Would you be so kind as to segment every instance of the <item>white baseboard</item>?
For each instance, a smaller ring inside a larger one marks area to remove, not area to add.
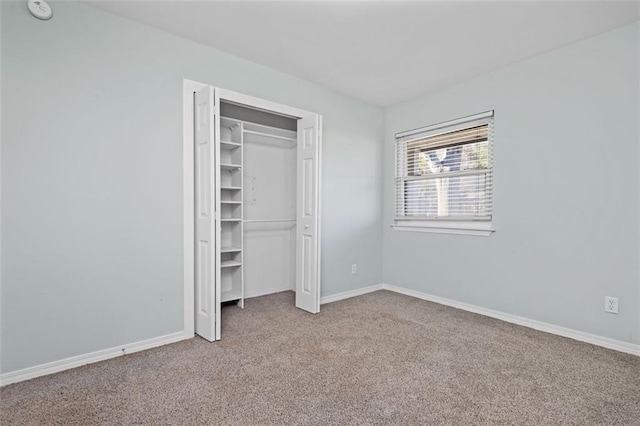
[[[0,375],[0,386],[3,386],[66,370],[93,363],[157,347],[193,337],[181,331],[174,333],[129,344],[123,345],[72,357],[11,372]]]
[[[640,345],[633,344],[564,327],[522,317],[486,308],[433,295],[388,284],[382,284],[382,289],[391,291],[420,299],[429,301],[467,311],[498,319],[507,322],[516,324],[537,330],[565,337],[610,349],[634,355],[640,356]]]
[[[329,296],[321,297],[320,303],[323,304],[330,303],[350,298],[369,293],[383,289],[383,284],[378,284],[370,286],[331,295]]]
[[[381,290],[386,290],[428,301],[494,318],[549,333],[565,337],[633,355],[640,356],[640,345],[629,343],[539,321],[501,312],[486,308],[388,284],[377,284],[371,286],[327,296],[321,298],[321,304],[334,302]],[[120,356],[137,352],[184,340],[193,337],[182,332],[177,332],[171,334],[94,352],[19,370],[0,375],[0,386],[19,382]]]

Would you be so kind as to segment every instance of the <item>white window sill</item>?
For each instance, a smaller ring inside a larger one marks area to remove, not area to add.
[[[471,222],[449,221],[417,221],[411,220],[409,221],[398,221],[390,226],[397,231],[431,233],[448,234],[478,236],[488,236],[495,232],[491,222]]]

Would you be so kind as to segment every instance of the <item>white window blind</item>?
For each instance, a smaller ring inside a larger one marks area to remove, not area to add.
[[[415,224],[436,221],[455,221],[459,223],[467,222],[492,221],[492,171],[493,111],[397,134],[396,141],[396,223],[411,221]]]

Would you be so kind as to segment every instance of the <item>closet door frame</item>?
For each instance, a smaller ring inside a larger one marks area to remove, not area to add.
[[[185,338],[193,337],[195,333],[195,322],[194,317],[195,295],[194,291],[195,281],[195,254],[194,245],[195,237],[194,204],[195,200],[194,183],[194,128],[193,93],[207,86],[213,86],[215,94],[215,109],[219,112],[219,101],[225,101],[287,116],[298,120],[307,117],[314,117],[318,124],[317,180],[315,184],[317,219],[317,231],[316,242],[317,246],[316,261],[318,266],[316,271],[317,287],[317,311],[319,313],[321,277],[321,197],[322,143],[322,115],[301,109],[232,91],[220,88],[216,86],[191,80],[183,79],[183,236],[183,242],[184,326],[183,332]],[[217,339],[220,339],[220,322],[216,320],[216,329]],[[219,124],[216,133],[216,144],[219,144]],[[219,123],[219,116],[216,112],[216,122]],[[219,319],[219,309],[217,309],[217,319]]]

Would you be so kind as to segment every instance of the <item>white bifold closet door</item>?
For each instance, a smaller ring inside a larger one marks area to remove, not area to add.
[[[215,157],[215,117],[214,88],[206,87],[195,93],[194,114],[195,150],[195,289],[195,332],[207,340],[212,341],[216,340],[216,316],[217,310],[215,285],[216,257],[216,242],[215,175],[214,171]]]
[[[319,172],[318,168],[319,160],[319,122],[317,114],[299,119],[297,127],[297,225],[296,234],[296,307],[312,313],[318,313],[320,309],[319,266],[319,250],[318,246],[319,238]]]

